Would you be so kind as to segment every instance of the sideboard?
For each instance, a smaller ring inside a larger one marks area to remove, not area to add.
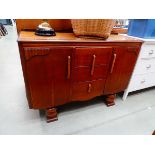
[[[18,41],[21,61],[26,90],[26,93],[30,109],[45,109],[46,111],[47,122],[57,120],[57,113],[56,108],[69,102],[76,101],[82,101],[89,100],[97,96],[103,95],[106,105],[110,106],[114,105],[115,94],[125,90],[127,86],[135,64],[141,47],[142,41],[131,37],[120,35],[112,35],[106,40],[91,38],[76,38],[73,33],[56,33],[56,36],[50,37],[36,36],[33,32],[21,31],[19,35]]]

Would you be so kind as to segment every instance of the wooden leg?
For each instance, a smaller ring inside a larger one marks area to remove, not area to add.
[[[154,132],[153,131],[152,135],[155,135],[155,129]]]
[[[57,112],[55,108],[50,108],[52,109],[47,109],[46,111],[46,115],[47,123],[52,122],[58,120],[57,116]]]
[[[116,94],[112,94],[110,95],[106,95],[105,100],[105,102],[107,106],[111,106],[115,105],[114,99],[115,101]]]

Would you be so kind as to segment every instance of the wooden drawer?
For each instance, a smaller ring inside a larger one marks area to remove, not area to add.
[[[138,90],[149,87],[154,86],[155,86],[155,73],[150,73],[146,74],[140,75],[135,75],[132,79],[130,84],[129,91],[133,91]]]
[[[72,87],[72,91],[71,100],[74,101],[74,100],[79,101],[90,99],[96,96],[99,96],[103,94],[104,87],[105,83],[105,79],[101,80],[99,80],[93,81],[83,82],[73,83]]]
[[[80,48],[76,48],[75,53],[75,67],[80,66],[91,66],[93,62],[94,58],[95,60],[95,61],[94,65],[98,65],[107,64],[111,61],[110,60],[113,48],[111,47],[103,47],[99,48],[93,47],[86,48],[88,47],[84,47]],[[94,57],[95,55],[95,59]]]
[[[136,75],[139,74],[144,74],[148,73],[155,72],[155,58],[151,59],[140,59],[136,66],[134,74]]]
[[[141,49],[140,59],[141,58],[151,58],[155,57],[155,45],[143,45]]]
[[[82,67],[78,67],[74,68],[73,73],[73,81],[77,82],[80,81],[87,81],[91,80],[100,79],[106,78],[108,70],[108,66],[106,65],[101,65],[99,66],[95,66],[94,69],[93,74],[91,74],[91,69],[92,71],[91,67],[84,66]]]

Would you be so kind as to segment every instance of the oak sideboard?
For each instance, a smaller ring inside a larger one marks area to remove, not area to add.
[[[111,106],[114,105],[115,94],[125,90],[127,86],[135,64],[141,47],[142,41],[131,37],[120,35],[111,35],[108,39],[104,40],[91,38],[76,38],[73,33],[56,33],[56,36],[50,37],[36,36],[33,32],[25,31],[21,31],[19,35],[18,41],[21,61],[26,90],[26,93],[30,109],[45,109],[46,111],[47,122],[57,120],[57,113],[56,108],[64,104],[74,101],[82,101],[89,100],[97,96],[104,95],[104,100],[107,106]]]

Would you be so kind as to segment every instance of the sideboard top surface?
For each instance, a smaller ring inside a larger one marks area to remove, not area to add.
[[[128,35],[117,35],[111,34],[109,38],[105,40],[101,39],[91,38],[80,37],[80,38],[75,36],[73,33],[56,33],[56,36],[36,36],[34,32],[26,31],[21,31],[18,38],[18,42],[99,42],[97,43],[102,42],[102,43],[109,42],[133,42],[142,43],[143,41],[139,39],[127,36]]]

